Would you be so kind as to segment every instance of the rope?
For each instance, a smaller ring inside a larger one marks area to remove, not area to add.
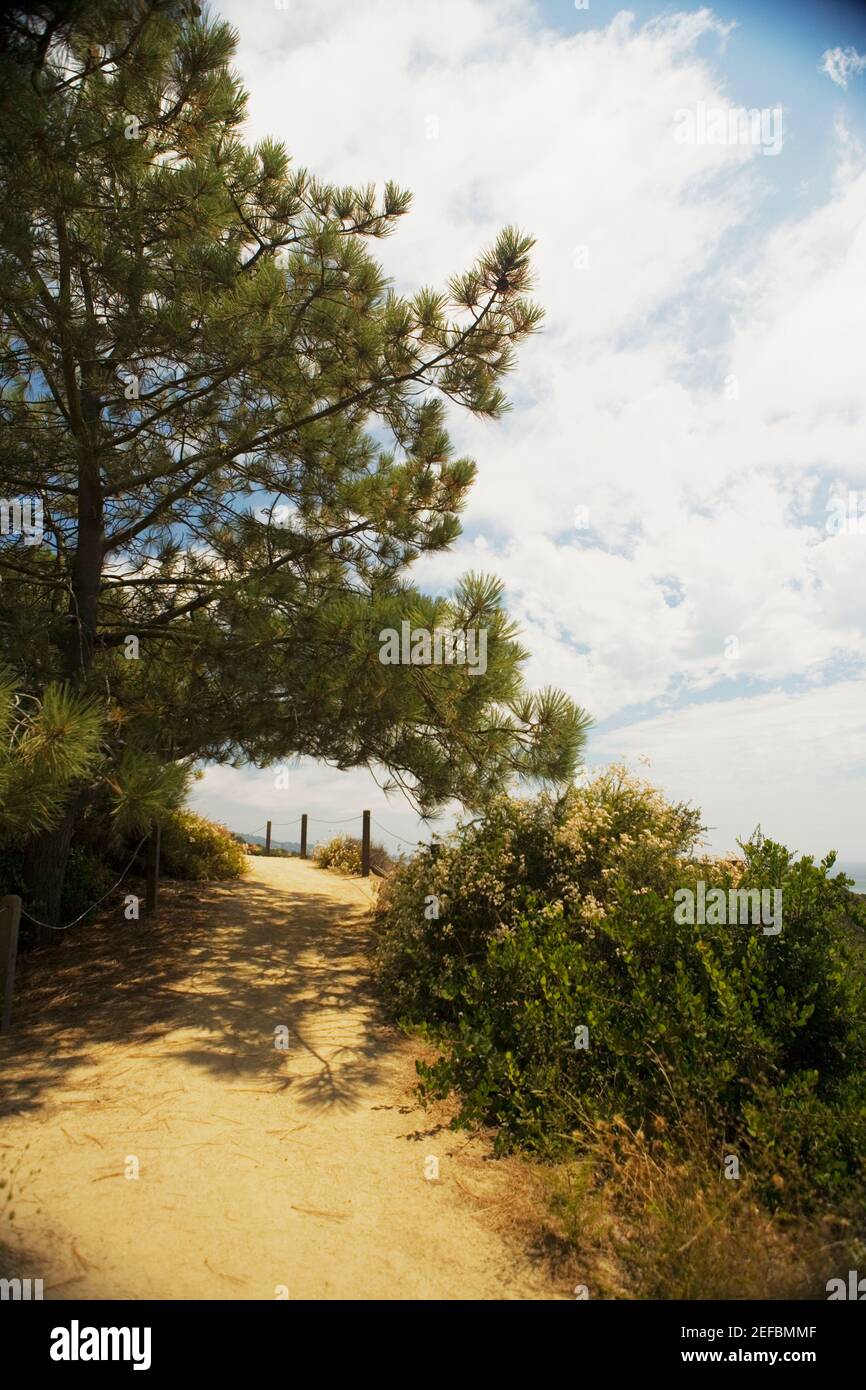
[[[50,930],[65,931],[76,925],[106,899],[120,884],[129,872],[141,848],[149,836],[145,835],[138,844],[128,864],[116,882],[99,898],[72,921],[62,926],[56,926],[45,922],[33,916],[22,907],[22,915],[35,924]],[[381,831],[405,845],[414,846],[425,843],[421,841],[410,841],[398,835],[371,817],[372,823]],[[308,823],[330,825],[348,824],[357,820],[361,817],[357,815],[334,821],[308,817]],[[272,828],[285,828],[299,823],[300,817],[288,822],[272,823]],[[267,828],[265,824],[256,830],[238,833],[252,835]]]
[[[64,931],[75,925],[98,906],[116,889],[126,876],[135,860],[141,847],[149,837],[145,835],[141,840],[135,850],[131,859],[119,878],[106,892],[75,919],[71,922],[62,926],[55,926],[34,917],[22,907],[21,911],[22,915],[35,924],[51,930]]]
[[[309,823],[316,824],[336,825],[347,824],[360,819],[360,814],[355,815],[341,820],[330,821],[332,820],[324,820],[317,818],[309,818]]]
[[[385,827],[371,817],[371,821],[382,832],[392,836],[395,839],[406,845],[416,845],[423,843],[422,841],[409,841],[398,835],[394,832]]]
[[[337,820],[330,820],[307,816],[308,825],[319,825],[334,826],[350,824],[361,819],[360,813],[353,816]],[[414,846],[427,843],[421,840],[410,841],[392,831],[371,817],[371,822],[381,831],[407,846]],[[271,822],[272,829],[279,829],[299,825],[302,818],[296,817],[290,822]],[[239,833],[254,834],[259,832],[239,832]],[[267,828],[260,826],[260,830]]]

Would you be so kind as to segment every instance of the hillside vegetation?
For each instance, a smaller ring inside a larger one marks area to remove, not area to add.
[[[499,1149],[521,1147],[553,1163],[555,1199],[567,1227],[592,1210],[593,1191],[618,1206],[619,1230],[637,1220],[641,1247],[668,1264],[662,1284],[649,1279],[656,1296],[709,1296],[694,1268],[708,1233],[769,1251],[797,1225],[800,1267],[810,1249],[856,1239],[866,1151],[866,976],[863,948],[864,910],[828,857],[818,865],[755,833],[736,857],[715,861],[701,852],[699,812],[670,802],[648,784],[615,767],[559,798],[499,799],[440,847],[397,868],[380,893],[377,969],[391,1016],[420,1029],[440,1047],[438,1060],[418,1065],[425,1093],[459,1099],[458,1122],[493,1124]],[[775,935],[758,924],[678,922],[675,893],[709,888],[781,890],[781,930]],[[740,1287],[750,1260],[740,1250],[740,1276],[717,1257],[712,1263],[713,1283]],[[685,1242],[691,1252],[673,1274],[668,1251]],[[632,1287],[648,1293],[646,1273],[631,1271]],[[841,1223],[828,1243],[825,1221]]]

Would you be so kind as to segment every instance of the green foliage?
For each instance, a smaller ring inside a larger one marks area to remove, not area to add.
[[[98,901],[108,890],[116,877],[91,848],[80,844],[73,844],[69,853],[61,900],[61,918],[64,922],[72,920]]]
[[[162,872],[166,877],[197,881],[238,879],[247,871],[244,849],[226,828],[188,810],[171,812],[164,820],[161,835],[161,860]]]
[[[162,821],[171,811],[178,815],[178,809],[187,793],[190,779],[188,768],[178,763],[162,764],[157,757],[126,747],[120,755],[112,779],[114,795],[112,814],[116,834],[132,835],[146,833],[156,821]]]
[[[0,896],[12,894],[19,896],[24,896],[24,879],[23,854],[20,848],[8,844],[0,847]]]
[[[53,826],[64,811],[74,785],[89,776],[98,764],[103,721],[101,712],[92,700],[77,696],[62,686],[48,685],[40,702],[20,694],[13,676],[0,671],[0,843],[20,842],[36,831]]]
[[[615,768],[559,799],[499,800],[489,814],[446,841],[436,858],[422,854],[397,869],[380,893],[379,977],[394,1014],[426,1028],[445,1045],[440,1060],[420,1070],[431,1093],[460,1092],[463,1119],[500,1125],[500,1144],[523,1143],[548,1154],[569,1150],[586,1126],[621,1115],[638,1130],[654,1114],[675,1125],[687,1113],[707,1114],[714,1140],[760,1171],[768,1202],[795,1192],[828,1194],[856,1181],[866,1147],[866,974],[851,917],[864,917],[843,876],[831,877],[832,855],[818,866],[757,835],[735,860],[711,861],[699,855],[699,816]],[[724,888],[782,889],[783,921],[781,935],[770,936],[754,925],[687,925],[674,918],[674,892],[699,882]],[[438,898],[440,917],[424,916],[430,894]],[[575,1046],[581,1027],[588,1029],[588,1047]]]
[[[69,852],[60,905],[60,917],[63,922],[73,920],[102,897],[116,877],[90,846],[74,842]],[[0,848],[0,896],[11,894],[26,897],[23,850],[18,846],[10,844]],[[30,926],[25,918],[23,931],[30,933]]]
[[[316,864],[320,867],[351,875],[360,875],[362,870],[362,843],[360,839],[342,835],[316,845],[313,857]],[[371,841],[370,850],[370,861],[372,866],[388,873],[394,862],[384,846]]]
[[[87,790],[89,807],[101,798],[105,804],[109,837],[113,843],[132,834],[140,835],[183,801],[189,782],[189,769],[180,763],[162,764],[155,756],[142,753],[127,743],[112,762],[112,748],[106,737],[107,712],[94,698],[78,695],[64,686],[48,685],[40,699],[20,691],[13,676],[0,672],[0,844],[22,844],[34,833],[55,826],[74,797]]]
[[[473,460],[457,456],[446,429],[446,402],[491,419],[506,408],[502,386],[518,348],[542,318],[532,299],[531,238],[508,226],[449,285],[398,296],[374,253],[409,210],[409,195],[397,186],[347,188],[329,185],[293,163],[281,143],[242,139],[246,94],[232,66],[238,37],[229,25],[195,6],[83,0],[11,30],[0,79],[0,419],[4,428],[0,495],[40,497],[50,523],[43,546],[11,542],[0,554],[0,622],[16,672],[34,693],[63,678],[109,704],[104,736],[121,799],[115,822],[128,831],[156,813],[159,796],[148,771],[196,759],[275,761],[298,752],[346,767],[378,762],[428,810],[455,795],[474,805],[513,774],[568,780],[583,747],[587,717],[561,692],[528,693],[520,676],[524,660],[495,580],[470,575],[450,600],[428,598],[406,583],[407,566],[452,544],[475,472]],[[385,667],[378,660],[380,629],[414,618],[489,627],[488,669]],[[127,634],[140,640],[140,659],[127,659]]]

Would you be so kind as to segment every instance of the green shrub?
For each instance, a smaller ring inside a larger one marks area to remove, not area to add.
[[[698,812],[667,802],[656,790],[615,768],[559,799],[499,800],[484,817],[448,839],[435,858],[426,853],[399,867],[380,891],[377,970],[391,1012],[445,1044],[439,1061],[420,1067],[424,1085],[433,1094],[459,1093],[462,1121],[490,1121],[500,1126],[500,1146],[518,1142],[548,1154],[565,1153],[592,1124],[622,1116],[638,1130],[655,1114],[675,1125],[685,1112],[706,1114],[719,1153],[733,1151],[763,1174],[763,1192],[770,1204],[808,1193],[830,1194],[856,1181],[866,1153],[866,975],[849,919],[861,911],[842,876],[831,878],[832,855],[818,866],[757,835],[737,860],[712,861],[700,855]],[[688,925],[675,921],[673,893],[702,879],[708,886],[783,889],[783,931],[775,937],[752,925]]]
[[[92,847],[73,843],[68,856],[61,900],[60,921],[65,922],[76,917],[103,896],[118,877],[97,856]]]
[[[25,890],[23,872],[23,851],[17,847],[8,845],[0,847],[0,896],[11,895],[24,896]]]
[[[117,877],[97,856],[90,846],[73,842],[69,852],[60,905],[60,923],[65,923],[77,917],[103,896]],[[26,900],[27,894],[24,877],[24,850],[17,847],[8,846],[0,850],[0,895],[15,894]],[[23,931],[25,944],[31,933],[29,919],[25,917]]]
[[[246,872],[246,861],[244,849],[226,828],[187,810],[171,812],[163,823],[161,839],[161,870],[166,877],[198,881],[237,879]]]
[[[362,841],[344,834],[321,843],[316,846],[313,854],[314,862],[320,867],[351,875],[360,875],[362,867],[361,855]],[[371,865],[386,874],[395,863],[383,845],[371,842],[370,851]]]

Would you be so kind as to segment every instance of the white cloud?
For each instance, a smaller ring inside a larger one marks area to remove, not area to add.
[[[732,849],[760,823],[763,833],[788,845],[791,850],[819,855],[836,848],[841,860],[862,860],[862,818],[866,709],[861,681],[850,681],[799,695],[774,692],[752,698],[706,703],[671,712],[604,735],[593,749],[597,760],[627,760],[647,779],[663,784],[673,797],[701,806],[708,841],[716,852]],[[649,757],[649,769],[637,766],[638,757]]]
[[[838,47],[826,50],[822,56],[820,70],[826,74],[834,84],[846,90],[849,79],[860,74],[866,67],[866,55],[860,55],[852,45],[845,48]]]

